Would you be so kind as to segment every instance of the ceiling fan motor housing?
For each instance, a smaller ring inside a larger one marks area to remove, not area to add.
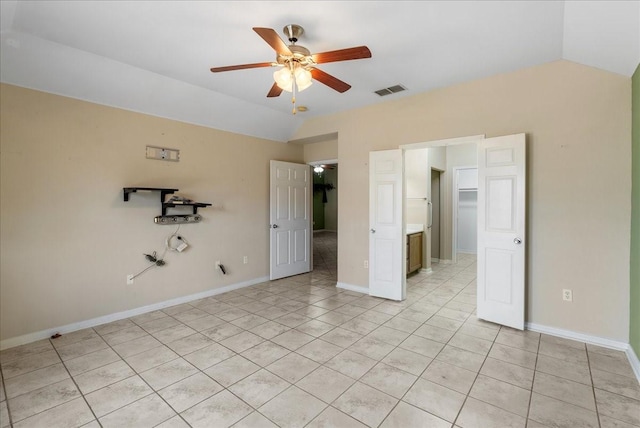
[[[292,61],[296,62],[303,66],[308,66],[313,65],[313,62],[310,51],[306,48],[302,46],[298,45],[289,45],[288,47],[292,54],[291,56],[278,54],[277,57],[277,64],[286,64]]]
[[[296,43],[300,37],[304,34],[304,28],[299,25],[295,24],[292,24],[288,25],[283,28],[283,32],[288,39],[291,43]]]

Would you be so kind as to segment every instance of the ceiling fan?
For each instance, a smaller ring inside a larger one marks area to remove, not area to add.
[[[365,46],[361,46],[313,54],[306,48],[296,44],[298,40],[304,33],[304,29],[298,25],[292,24],[284,27],[283,31],[291,44],[287,45],[277,34],[275,30],[268,28],[254,27],[253,30],[269,44],[276,52],[276,61],[210,68],[213,73],[245,69],[267,67],[281,67],[274,74],[275,81],[266,97],[277,97],[284,91],[293,92],[294,114],[295,114],[295,91],[301,91],[310,86],[313,78],[318,81],[341,93],[346,92],[352,86],[315,67],[317,64],[367,58],[371,58],[371,51]]]
[[[336,169],[337,165],[335,164],[312,163],[311,166],[313,167],[313,171],[316,173],[321,174],[326,170],[332,170]]]

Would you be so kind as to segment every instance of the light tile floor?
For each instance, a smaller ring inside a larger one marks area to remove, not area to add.
[[[322,274],[326,274],[330,276],[337,277],[337,233],[329,231],[318,231],[313,233],[313,246],[314,268],[314,273]]]
[[[317,240],[325,249],[329,266],[319,266],[318,256],[314,273],[266,283],[69,334],[54,340],[43,340],[1,352],[0,425],[19,427],[277,427],[508,427],[640,427],[640,388],[624,353],[527,331],[517,331],[478,320],[475,316],[475,258],[461,255],[458,265],[434,265],[434,273],[410,276],[406,302],[391,302],[335,288],[335,268],[328,243]]]

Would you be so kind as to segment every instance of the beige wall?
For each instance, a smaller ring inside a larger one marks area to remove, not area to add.
[[[97,105],[7,85],[1,86],[0,182],[1,273],[0,282],[0,338],[4,340],[25,334],[110,314],[257,278],[268,276],[268,183],[270,159],[297,162],[303,161],[301,146],[258,139]],[[132,194],[129,202],[123,202],[122,188],[127,186],[176,187],[185,196],[215,205],[198,211],[204,218],[202,223],[182,226],[180,232],[191,245],[184,253],[168,253],[165,267],[153,268],[136,279],[134,285],[126,285],[126,275],[138,272],[148,265],[142,253],[163,252],[165,238],[176,228],[154,225],[153,219],[160,211],[160,194]],[[182,150],[180,163],[146,160],[145,145],[165,146]],[[217,259],[227,266],[229,274],[223,277],[214,270]],[[245,265],[241,261],[246,254],[250,262]]]
[[[410,155],[405,158],[405,180],[406,190],[405,188],[406,197],[410,199],[423,199],[428,196],[427,185],[429,180],[428,177],[428,149],[424,148],[422,149],[411,150]]]
[[[340,158],[339,282],[367,287],[367,276],[362,261],[368,258],[368,152],[411,143],[480,134],[494,136],[526,132],[528,143],[528,279],[527,318],[529,322],[624,341],[628,340],[631,108],[631,79],[569,62],[561,61],[321,118],[311,119],[298,131],[297,139],[339,132],[337,156],[323,143],[315,147],[282,144],[194,126],[5,85],[1,86],[0,163],[0,340],[265,276],[268,266],[268,159],[302,162]],[[125,277],[147,266],[141,253],[163,250],[164,239],[174,228],[153,225],[152,218],[160,213],[158,195],[135,195],[124,204],[121,187],[134,185],[178,187],[184,195],[217,205],[201,211],[205,221],[180,229],[192,246],[183,254],[169,253],[167,267],[153,269],[136,279],[135,286],[126,286]],[[144,145],[164,145],[181,149],[182,160],[177,164],[144,159]],[[230,269],[227,277],[218,276],[213,266],[219,259]],[[562,303],[561,288],[573,288],[574,303]],[[240,262],[245,254],[250,258],[246,266]]]
[[[527,322],[623,341],[628,341],[629,299],[629,244],[631,164],[631,79],[566,61],[560,61],[333,115],[309,120],[299,131],[295,138],[338,132],[341,173],[339,221],[340,225],[338,281],[367,288],[368,276],[362,261],[368,258],[368,151],[394,148],[405,144],[471,135],[485,134],[489,137],[526,132],[527,136],[528,171]],[[561,298],[562,288],[573,288],[574,301],[566,304]]]
[[[337,138],[332,140],[313,143],[302,144],[303,152],[303,158],[305,163],[317,161],[334,160],[338,158],[338,142]]]
[[[424,148],[411,151],[411,155],[406,157],[405,162],[405,190],[406,200],[405,221],[409,224],[425,224],[427,212],[426,198],[428,194],[427,189],[428,180],[427,176],[428,168],[428,162],[427,157],[428,149]]]

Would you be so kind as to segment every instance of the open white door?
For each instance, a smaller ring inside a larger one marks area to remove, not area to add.
[[[370,151],[369,162],[370,204],[369,210],[370,218],[369,263],[369,291],[370,295],[399,301],[405,299],[406,283],[404,278],[405,266],[403,262],[406,253],[403,249],[403,177],[403,165],[402,150]]]
[[[311,173],[309,165],[291,163],[272,160],[270,164],[270,279],[272,280],[299,274],[309,272],[311,267],[311,217],[310,213],[311,189]]]
[[[525,293],[525,162],[525,133],[482,140],[478,145],[478,205],[477,216],[478,220],[477,285],[477,314],[479,318],[518,329],[524,329]]]

